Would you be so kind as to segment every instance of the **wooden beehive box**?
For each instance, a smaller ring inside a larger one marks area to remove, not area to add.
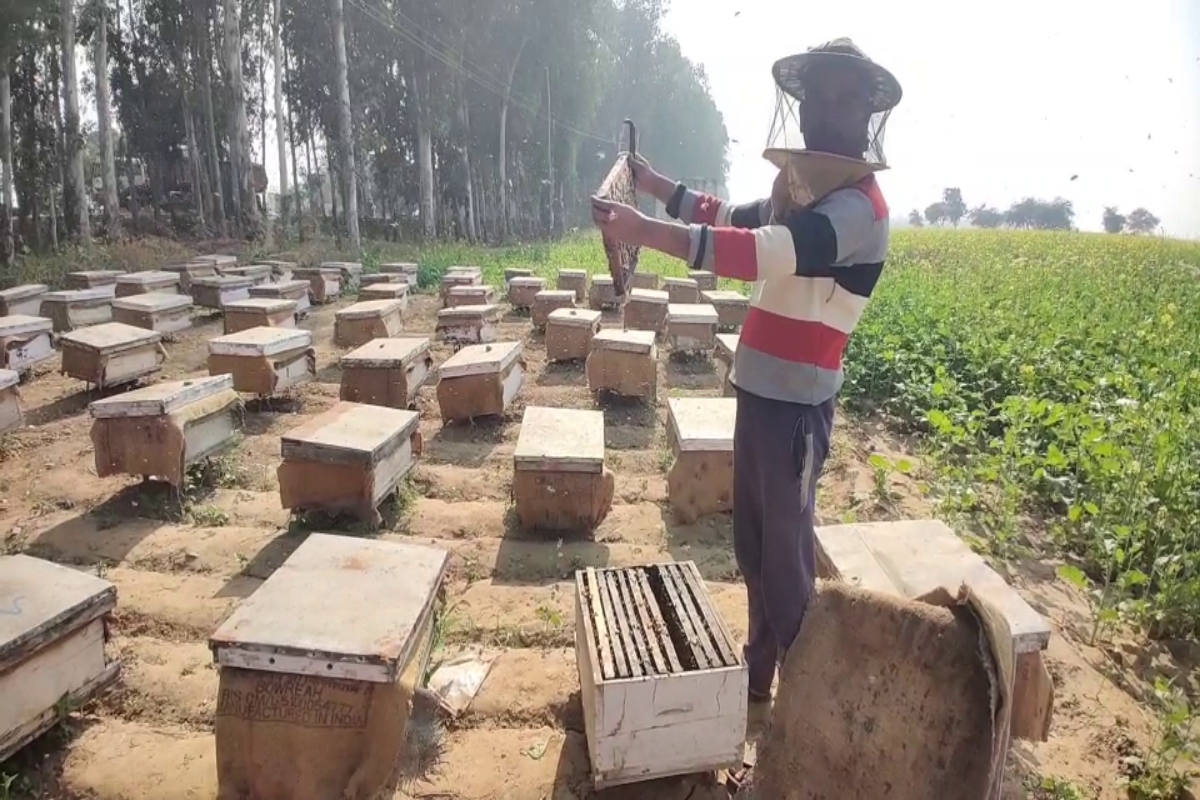
[[[546,279],[538,277],[514,276],[508,283],[508,300],[514,309],[528,310],[533,307],[536,296],[545,289]]]
[[[533,277],[533,270],[529,268],[517,268],[509,267],[504,269],[504,279],[506,291],[513,279],[520,277]]]
[[[700,292],[716,290],[718,283],[717,275],[711,271],[703,270],[688,270],[688,278],[695,281]]]
[[[59,344],[62,354],[62,373],[102,389],[134,381],[159,370],[168,356],[162,344],[162,333],[116,322],[111,322],[66,333],[59,337]]]
[[[623,325],[626,330],[637,330],[650,331],[658,335],[665,330],[670,295],[664,291],[644,289],[632,289],[623,307]]]
[[[341,285],[347,293],[356,293],[361,284],[361,278],[363,270],[362,264],[358,262],[323,262],[320,266],[323,268],[335,268],[339,271],[341,278]]]
[[[461,349],[440,366],[437,396],[443,422],[468,421],[479,417],[503,415],[520,390],[524,379],[525,367],[522,344],[518,342],[496,342],[498,343],[470,345]]]
[[[180,290],[180,275],[174,272],[162,271],[141,271],[143,272],[123,273],[116,278],[115,297],[119,298],[152,293],[167,294],[177,294]]]
[[[599,310],[620,308],[621,298],[617,297],[613,280],[610,276],[597,275],[592,278],[589,294],[589,306],[593,309]]]
[[[170,272],[179,276],[180,289],[184,293],[190,294],[192,281],[199,278],[217,277],[216,266],[210,262],[201,262],[193,261],[188,263],[166,265],[162,267],[162,271]]]
[[[733,439],[737,399],[724,397],[668,398],[668,443],[674,458],[667,477],[669,502],[680,521],[690,523],[701,517],[732,510],[733,490]]]
[[[104,289],[110,297],[115,294],[117,278],[126,273],[116,270],[86,270],[67,273],[65,284],[68,290]]]
[[[535,295],[534,301],[531,311],[531,320],[534,330],[544,330],[547,324],[550,315],[554,310],[575,308],[576,293],[569,289],[557,289],[555,290],[542,290]]]
[[[79,707],[111,684],[119,675],[120,663],[107,659],[105,649],[107,616],[116,608],[116,586],[83,571],[24,555],[0,555],[0,653],[0,764],[61,720],[63,707]]]
[[[0,290],[0,316],[39,316],[42,298],[48,291],[48,287],[44,284],[24,284],[10,288]]]
[[[400,482],[416,464],[422,449],[418,412],[340,401],[327,411],[283,435],[281,442],[282,463],[277,470],[282,507],[298,513],[317,510],[329,513],[350,513],[367,522],[379,523],[378,506],[398,488]]]
[[[664,279],[664,287],[668,297],[668,302],[672,304],[696,304],[700,302],[700,291],[697,281],[691,278],[668,277]]]
[[[723,381],[723,394],[727,397],[736,397],[736,390],[729,379],[732,369],[739,338],[739,334],[717,334],[715,356],[718,363],[723,365],[724,372]]]
[[[654,332],[641,330],[602,330],[592,339],[592,348],[585,364],[589,390],[595,394],[610,393],[620,396],[641,398],[652,401],[657,397],[657,351]]]
[[[20,428],[23,424],[23,414],[20,399],[19,383],[20,379],[19,373],[13,370],[5,369],[0,369],[0,434]]]
[[[376,283],[362,286],[359,291],[359,299],[363,301],[370,300],[393,300],[401,303],[401,312],[404,313],[407,309],[409,284],[402,282],[391,282],[387,283]]]
[[[211,265],[217,270],[219,274],[226,269],[237,265],[238,261],[236,255],[224,254],[211,254],[196,256],[191,260],[194,262]]]
[[[210,375],[232,374],[234,388],[239,392],[268,397],[312,380],[316,374],[316,358],[312,343],[312,333],[306,329],[259,327],[209,340],[207,361]]]
[[[227,335],[251,328],[264,327],[295,328],[297,324],[298,313],[295,301],[283,299],[261,298],[252,297],[243,300],[233,301],[226,304],[223,310],[224,333]]]
[[[310,285],[310,296],[313,303],[322,304],[333,302],[342,294],[342,274],[340,270],[335,268],[311,267],[309,268],[298,268],[293,271],[294,278],[308,281]]]
[[[112,309],[113,291],[107,288],[58,291],[48,292],[42,296],[40,316],[52,319],[53,329],[57,334],[112,321]]]
[[[671,351],[685,353],[711,353],[716,345],[718,318],[717,309],[705,304],[679,304],[671,303],[668,307],[668,314],[666,338]]]
[[[390,273],[378,272],[380,273],[366,274],[362,275],[360,279],[360,288],[365,288],[372,285],[379,284],[401,284],[408,285],[404,275],[399,273]]]
[[[419,265],[411,262],[392,262],[379,265],[379,269],[380,273],[396,274],[403,276],[403,280],[407,283],[415,287],[418,283]]]
[[[478,268],[468,267],[453,267],[443,275],[440,286],[440,296],[444,304],[447,300],[450,289],[459,286],[481,285],[483,281],[482,272]]]
[[[221,275],[221,276],[193,279],[191,286],[191,293],[196,306],[221,311],[227,303],[250,298],[250,288],[254,285],[253,279],[246,277],[234,275]]]
[[[230,267],[223,270],[223,274],[227,276],[249,278],[254,286],[260,285],[271,281],[274,277],[274,271],[272,266],[267,264],[250,264],[252,265],[236,266]]]
[[[642,271],[634,272],[631,283],[631,289],[638,289],[655,291],[659,290],[660,282],[660,275],[657,273]]]
[[[499,316],[499,307],[495,305],[483,305],[481,306],[463,306],[438,310],[436,329],[439,339],[459,348],[464,345],[489,343],[495,341],[498,332]]]
[[[0,318],[0,366],[18,372],[25,372],[55,356],[53,337],[53,324],[50,319],[36,316],[10,315]]]
[[[397,335],[402,329],[402,315],[405,304],[401,300],[385,299],[361,301],[335,313],[334,343],[340,347],[357,347],[379,338],[388,338]]]
[[[269,259],[256,261],[256,265],[268,265],[271,269],[271,281],[275,282],[284,281],[288,281],[292,279],[293,272],[298,265],[296,262]]]
[[[496,302],[496,293],[494,287],[484,284],[453,286],[446,292],[446,307],[456,307],[466,305],[488,305]]]
[[[431,374],[433,363],[430,340],[424,337],[416,338],[387,338],[375,339],[343,356],[340,361],[341,373],[340,400],[396,408],[410,408],[415,402],[417,393]]]
[[[715,308],[718,315],[718,327],[720,331],[738,331],[743,324],[749,308],[749,298],[736,291],[726,290],[711,290],[702,292],[702,300]]]
[[[596,527],[611,510],[615,483],[612,473],[605,468],[604,417],[602,411],[526,406],[514,455],[513,496],[520,524],[525,528],[558,531],[590,530]]]
[[[693,561],[634,567],[580,570],[575,575],[576,654],[589,755],[596,789],[658,778],[741,767],[745,753],[748,673]]]
[[[310,301],[310,282],[303,280],[292,279],[266,283],[250,288],[250,298],[265,298],[285,300],[290,300],[296,303],[296,312],[301,318],[306,317],[311,306]]]
[[[588,296],[588,274],[585,270],[577,269],[562,269],[557,273],[556,284],[556,290],[568,290],[573,292],[575,296],[575,302],[582,303],[586,301]]]
[[[565,308],[553,311],[549,316],[546,329],[545,342],[547,359],[553,361],[585,360],[591,350],[591,344],[595,335],[600,332],[602,315],[600,311],[588,309]]]
[[[183,486],[188,467],[233,445],[242,426],[243,406],[233,387],[232,375],[220,375],[186,380],[165,382],[91,403],[89,407],[93,422],[90,434],[94,447],[95,468],[99,478],[123,474],[163,480],[178,488]]]
[[[115,298],[113,302],[113,321],[120,323],[159,332],[165,336],[189,329],[192,325],[191,317],[193,305],[191,297],[182,294],[152,293]]]

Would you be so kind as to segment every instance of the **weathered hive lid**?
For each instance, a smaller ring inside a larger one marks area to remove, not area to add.
[[[25,555],[0,556],[0,612],[0,644],[0,675],[26,659],[47,641],[54,641],[111,611],[116,605],[116,587],[111,583],[88,573]]]
[[[468,271],[456,272],[451,271],[444,274],[441,281],[442,285],[447,286],[468,285],[482,283],[483,278],[481,273]]]
[[[419,414],[413,411],[341,401],[325,412],[283,435],[281,439],[281,454],[284,459],[294,459],[329,463],[374,465],[392,453],[405,440],[409,437],[419,424]]]
[[[688,398],[668,398],[669,424],[673,428],[681,450],[686,452],[697,451],[710,451],[732,452],[737,402],[736,398],[690,397]]]
[[[299,328],[284,328],[260,326],[212,339],[207,343],[210,355],[267,357],[312,346],[312,332]]]
[[[265,265],[271,267],[277,267],[291,269],[297,266],[297,262],[268,259],[262,259],[254,262],[254,265]]]
[[[548,301],[557,300],[557,301],[568,300],[573,303],[576,296],[575,291],[570,289],[543,289],[536,294],[535,300],[540,299]]]
[[[162,266],[161,270],[173,273],[206,273],[210,274],[215,272],[215,265],[210,262],[204,262],[192,261],[178,264],[170,264]]]
[[[580,269],[560,269],[557,273],[561,276],[573,277],[575,278],[588,276],[586,270]]]
[[[221,392],[233,389],[232,375],[224,374],[214,376],[160,383],[130,392],[92,402],[88,407],[93,418],[102,419],[121,417],[139,417],[160,416],[170,414],[192,403],[208,398]]]
[[[482,268],[477,266],[452,266],[447,269],[446,274],[465,274],[482,275]]]
[[[592,285],[613,285],[613,280],[611,276],[607,275],[595,275],[592,279]]]
[[[130,273],[123,273],[116,280],[117,284],[142,285],[158,282],[177,282],[180,276],[175,273],[161,270],[154,270]]]
[[[309,287],[309,281],[291,279],[290,280],[264,283],[250,288],[251,296],[266,297],[276,297],[287,292],[296,292],[302,289],[307,291]]]
[[[437,317],[439,321],[451,319],[485,319],[498,317],[499,307],[494,304],[482,304],[478,305],[465,305],[438,310]]]
[[[235,255],[221,254],[213,254],[209,255],[203,255],[194,257],[192,261],[198,263],[210,264],[223,267],[232,266],[237,264],[237,258]]]
[[[655,342],[655,335],[654,331],[604,329],[594,337],[592,343],[593,349],[609,350],[642,354],[649,354],[653,351]]]
[[[720,354],[728,357],[732,357],[738,346],[739,334],[718,334],[716,338],[717,340],[717,350]]]
[[[158,332],[118,322],[108,322],[64,333],[58,338],[61,344],[68,344],[96,352],[102,355],[112,353],[127,348],[161,341],[162,335]]]
[[[397,299],[377,299],[357,302],[346,308],[337,311],[334,316],[339,319],[363,319],[376,318],[395,313],[400,313],[403,309],[403,303]]]
[[[657,304],[667,305],[669,301],[669,296],[667,292],[660,290],[638,289],[630,289],[629,295],[629,299]]]
[[[287,311],[295,311],[298,305],[292,299],[253,297],[246,299],[228,302],[223,306],[226,312],[232,311],[239,312],[262,313],[270,314]]]
[[[455,285],[450,287],[448,293],[455,296],[473,296],[494,293],[495,289],[492,286],[483,284],[470,284],[466,285]]]
[[[18,384],[20,378],[19,373],[13,370],[5,369],[0,369],[0,390],[8,389]]]
[[[551,312],[548,318],[551,323],[575,327],[593,327],[602,319],[602,313],[596,310],[575,308],[560,308]]]
[[[693,278],[667,277],[663,281],[664,285],[669,286],[692,287],[697,287],[698,285],[697,281]]]
[[[329,262],[323,262],[319,265],[322,267],[333,268],[340,270],[346,269],[352,272],[362,270],[362,264],[359,262],[350,262],[333,261]]]
[[[749,303],[748,297],[736,291],[730,290],[708,290],[701,293],[703,298],[711,303],[721,303],[736,302]]]
[[[668,304],[668,319],[672,322],[707,324],[717,325],[719,318],[716,308],[709,304]]]
[[[340,278],[341,272],[339,268],[318,266],[319,267],[298,267],[293,270],[293,275],[299,277],[336,276]]]
[[[113,298],[112,292],[103,288],[89,288],[74,290],[62,290],[49,292],[42,296],[43,302],[81,303],[102,304],[110,303]]]
[[[394,683],[418,650],[421,631],[433,611],[434,602],[449,563],[448,552],[422,545],[313,533],[209,638],[216,662],[276,672],[289,672],[319,666],[319,674],[380,683]]]
[[[192,279],[192,286],[207,287],[222,289],[233,289],[249,287],[253,285],[253,278],[241,275],[225,275],[223,276],[205,276]]]
[[[529,276],[515,276],[509,282],[511,286],[530,288],[536,287],[540,288],[545,286],[546,281],[543,277]]]
[[[379,265],[379,271],[383,273],[416,273],[419,269],[418,264],[411,262],[390,262]]]
[[[249,264],[251,265],[236,266],[227,268],[224,272],[228,275],[251,276],[255,277],[270,274],[272,271],[272,266],[267,264]]]
[[[363,286],[360,290],[359,296],[363,298],[369,298],[373,297],[395,299],[399,299],[407,296],[409,284],[402,282],[396,282],[394,283],[375,283]]]
[[[107,285],[115,283],[118,277],[127,274],[118,270],[83,270],[79,271],[68,272],[68,277],[73,278],[78,278],[96,284]]]
[[[402,366],[429,352],[430,348],[430,341],[428,337],[417,338],[383,338],[375,339],[344,355],[340,360],[341,366],[374,367],[389,367],[397,365]]]
[[[701,279],[715,279],[716,277],[714,272],[707,270],[696,270],[688,269],[688,277],[698,281]]]
[[[166,311],[180,309],[192,306],[192,299],[186,295],[170,293],[148,293],[120,298],[114,298],[112,304],[114,308],[131,311],[146,312]]]
[[[499,342],[495,343],[470,345],[461,349],[441,365],[438,372],[441,378],[454,378],[502,372],[514,363],[521,355],[524,346],[519,342]]]
[[[51,332],[53,328],[52,319],[25,315],[9,315],[0,317],[0,338],[12,337],[36,333]]]
[[[516,469],[543,471],[598,473],[602,471],[604,459],[604,419],[601,411],[530,406],[525,409],[514,455],[514,465]]]
[[[48,292],[48,286],[43,284],[25,284],[7,289],[0,290],[0,298],[8,302],[18,301],[30,298]]]

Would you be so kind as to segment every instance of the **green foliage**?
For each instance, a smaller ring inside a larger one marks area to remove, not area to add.
[[[925,434],[939,471],[943,509],[970,521],[984,548],[1004,554],[1019,544],[1020,519],[1028,513],[1042,517],[1063,547],[1078,557],[1085,588],[1098,590],[1096,607],[1140,623],[1157,635],[1195,635],[1200,629],[1200,431],[1195,418],[1200,402],[1200,285],[1193,264],[1200,262],[1200,246],[1176,241],[1048,233],[904,231],[895,234],[885,274],[848,348],[845,398],[879,409]]]
[[[1156,719],[1155,740],[1149,753],[1144,757],[1130,757],[1125,759],[1122,766],[1130,800],[1183,800],[1192,796],[1188,791],[1189,784],[1199,773],[1192,767],[1200,753],[1200,728],[1197,724],[1197,717],[1184,692],[1162,677],[1155,681],[1154,692]]]

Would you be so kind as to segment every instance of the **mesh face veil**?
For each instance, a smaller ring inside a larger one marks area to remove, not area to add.
[[[800,152],[806,149],[805,139],[801,131],[800,110],[803,94],[801,89],[799,98],[777,84],[776,91],[776,103],[773,120],[767,142],[768,151]],[[871,113],[866,126],[866,146],[862,159],[874,166],[883,168],[887,166],[884,150],[884,134],[891,109]]]

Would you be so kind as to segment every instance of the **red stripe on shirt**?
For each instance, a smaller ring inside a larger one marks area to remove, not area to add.
[[[707,224],[711,225],[715,224],[721,205],[721,200],[715,197],[702,193],[697,192],[694,203],[693,219],[690,221],[694,224]]]
[[[748,311],[739,340],[739,346],[747,346],[769,355],[792,362],[812,364],[827,370],[837,370],[841,368],[843,352],[849,335],[818,322],[793,319],[752,306]]]
[[[755,234],[752,230],[747,229],[710,227],[709,232],[709,245],[712,249],[712,270],[719,276],[742,281],[753,282],[757,280],[758,270]]]
[[[853,186],[868,198],[873,208],[875,221],[880,221],[888,218],[889,210],[884,197],[873,174],[866,177]]]

